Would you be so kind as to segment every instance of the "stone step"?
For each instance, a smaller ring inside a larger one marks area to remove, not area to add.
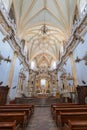
[[[37,106],[50,106],[52,104],[59,103],[59,100],[56,98],[16,98],[15,103],[20,103],[27,104],[25,103],[30,104],[31,104],[31,103]]]
[[[50,105],[35,105],[35,107],[50,107]]]

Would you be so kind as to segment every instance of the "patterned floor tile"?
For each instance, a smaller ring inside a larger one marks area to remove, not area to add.
[[[29,122],[28,126],[26,130],[58,130],[58,128],[55,123],[56,122],[52,119],[51,110],[50,112],[50,107],[37,107],[36,106],[35,111],[30,121]]]

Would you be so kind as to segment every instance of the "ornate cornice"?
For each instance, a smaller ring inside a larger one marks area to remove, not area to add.
[[[3,42],[8,41],[11,46],[13,49],[13,50],[17,52],[18,54],[19,59],[20,59],[25,67],[29,70],[29,64],[25,55],[24,54],[22,49],[21,48],[21,42],[19,38],[17,37],[16,32],[16,26],[12,20],[10,18],[2,2],[0,2],[0,23],[4,30],[6,37],[2,40],[5,41]]]
[[[5,31],[6,31],[6,35],[5,39],[2,40],[7,40],[10,44],[13,49],[13,50],[18,52],[19,59],[22,61],[23,65],[24,65],[28,68],[29,68],[29,64],[25,55],[24,54],[22,49],[21,48],[21,42],[17,36],[16,33],[16,27],[15,23],[11,20],[2,2],[0,2],[0,23]],[[75,23],[73,27],[71,36],[66,44],[64,53],[57,65],[57,69],[58,69],[64,64],[68,57],[70,52],[74,50],[74,49],[79,43],[79,41],[82,41],[83,43],[83,40],[81,36],[81,34],[85,29],[87,25],[87,6],[86,6],[79,20]],[[87,29],[86,30],[87,32]]]
[[[73,27],[71,36],[66,44],[65,49],[65,50],[62,57],[61,56],[61,60],[57,63],[57,69],[58,71],[60,67],[63,66],[67,59],[68,59],[70,52],[74,52],[73,51],[75,48],[79,43],[80,42],[82,42],[83,44],[84,41],[82,37],[81,37],[85,29],[85,32],[87,32],[87,4],[82,14],[81,15],[80,19],[75,23]]]

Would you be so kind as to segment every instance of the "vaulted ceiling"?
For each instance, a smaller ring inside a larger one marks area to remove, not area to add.
[[[41,67],[46,67],[50,66],[52,61],[53,61],[57,62],[59,57],[60,49],[61,51],[61,46],[67,41],[70,36],[72,28],[74,17],[75,19],[75,14],[78,7],[78,1],[80,0],[11,0],[9,1],[14,3],[13,4],[15,14],[16,24],[17,33],[18,37],[22,40],[23,38],[25,41],[25,46],[26,46],[29,59],[29,62],[34,61],[35,61],[37,66]]]

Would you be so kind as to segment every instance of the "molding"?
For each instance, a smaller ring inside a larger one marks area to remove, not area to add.
[[[63,66],[67,59],[68,59],[69,55],[70,52],[74,52],[73,51],[79,43],[80,42],[84,42],[83,38],[81,36],[87,32],[87,24],[86,26],[87,22],[87,4],[80,18],[73,26],[72,32],[71,36],[66,44],[65,49],[65,50],[62,57],[59,59],[61,59],[57,64],[57,70],[59,70],[61,66]]]
[[[29,70],[29,64],[26,57],[25,56],[22,49],[21,48],[21,42],[17,36],[16,33],[16,26],[12,20],[10,18],[5,8],[3,3],[1,1],[0,3],[0,27],[1,25],[3,30],[4,28],[4,31],[2,32],[4,32],[6,36],[3,40],[4,42],[7,41],[8,41],[13,50],[17,52],[18,54],[19,59],[20,59],[25,67]]]
[[[19,59],[20,59],[25,67],[28,68],[29,71],[29,66],[30,66],[27,60],[27,59],[24,54],[22,49],[21,48],[21,42],[17,36],[16,33],[16,27],[15,23],[11,20],[5,8],[3,3],[1,1],[0,4],[0,23],[4,30],[5,30],[6,34],[6,36],[4,40],[7,40],[15,52],[16,51],[17,51]],[[65,50],[62,57],[61,56],[61,60],[57,63],[57,70],[59,70],[62,65],[63,67],[63,65],[68,58],[69,57],[69,53],[75,49],[75,48],[79,43],[81,40],[83,43],[83,40],[81,36],[82,32],[84,32],[84,29],[87,33],[87,27],[86,29],[87,23],[87,4],[82,14],[81,15],[79,20],[73,25],[72,32],[71,36],[66,44],[65,49]]]

